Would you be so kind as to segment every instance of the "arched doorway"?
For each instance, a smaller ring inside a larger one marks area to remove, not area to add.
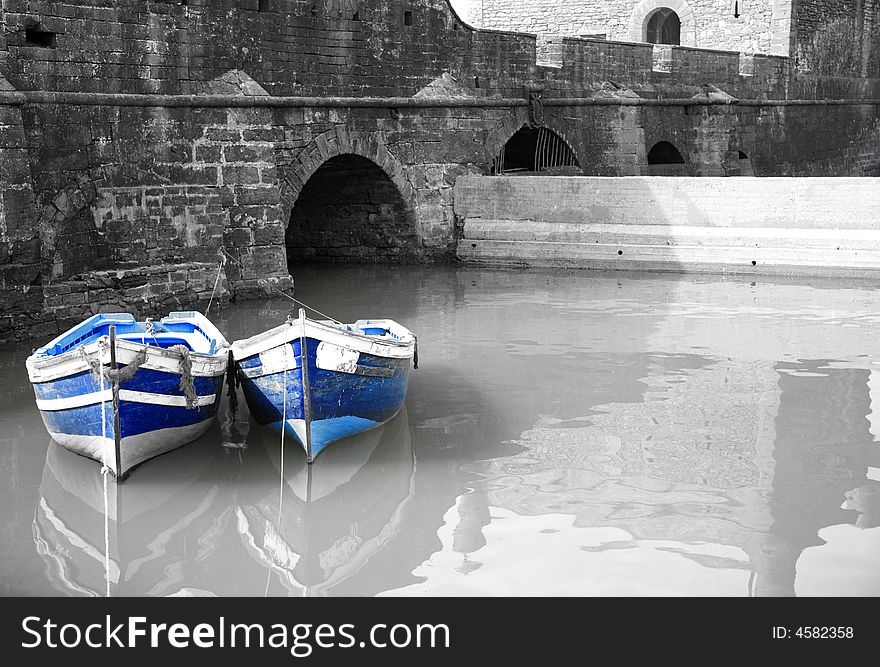
[[[524,126],[515,133],[501,149],[493,161],[492,174],[529,174],[540,173],[546,175],[579,175],[583,173],[573,150],[564,139],[551,129],[543,126]]]
[[[657,44],[669,44],[694,47],[700,46],[697,39],[696,22],[694,13],[686,0],[637,0],[633,6],[629,21],[629,39],[638,42],[651,42]]]
[[[662,7],[655,10],[648,15],[645,22],[645,30],[644,41],[655,44],[663,44],[680,45],[681,41],[681,21],[677,13],[670,8],[666,7]]]
[[[305,183],[292,209],[286,235],[288,268],[291,272],[298,262],[366,262],[373,263],[406,261],[414,255],[418,240],[412,211],[389,176],[373,160],[354,154],[342,154],[327,160]]]
[[[647,155],[648,168],[646,173],[650,176],[689,176],[685,161],[678,149],[671,143],[664,141],[660,141],[653,145]]]

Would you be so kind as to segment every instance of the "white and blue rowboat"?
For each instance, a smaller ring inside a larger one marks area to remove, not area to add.
[[[93,316],[35,351],[25,362],[44,424],[53,440],[69,450],[102,463],[118,478],[123,478],[132,468],[149,459],[195,440],[207,430],[216,414],[229,358],[229,344],[213,324],[202,314],[195,312],[174,312],[158,321],[138,321],[130,314],[101,314]],[[113,417],[113,379],[118,385],[118,420]],[[115,327],[115,342],[111,347],[110,326]],[[115,353],[116,373],[112,373],[111,358]]]
[[[396,415],[403,405],[406,393],[410,366],[416,354],[416,337],[408,330],[392,320],[361,320],[351,324],[310,320],[301,309],[298,318],[247,339],[233,342],[232,351],[238,378],[251,413],[258,423],[291,434],[302,445],[309,463],[331,443],[382,425]]]

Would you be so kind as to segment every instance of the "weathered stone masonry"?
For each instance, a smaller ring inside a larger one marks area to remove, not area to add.
[[[299,260],[409,261],[452,258],[459,229],[453,209],[453,185],[460,175],[489,173],[498,150],[525,124],[547,126],[567,142],[586,175],[644,174],[647,151],[659,140],[674,142],[694,175],[735,175],[741,150],[761,175],[877,174],[879,136],[876,79],[827,79],[796,74],[789,59],[671,47],[658,58],[652,46],[574,39],[562,42],[558,66],[538,67],[533,36],[473,30],[457,18],[445,0],[323,0],[243,0],[171,2],[3,0],[0,71],[0,339],[29,333],[46,336],[97,310],[124,309],[154,315],[170,307],[190,308],[216,291],[223,298],[244,298],[289,286]]]
[[[675,11],[681,22],[680,44],[685,46],[787,56],[793,56],[800,71],[842,76],[880,76],[880,4],[875,0],[470,0],[469,6],[476,26],[495,29],[516,30],[538,34],[540,46],[550,54],[563,36],[590,36],[634,42],[646,41],[645,26],[652,13],[662,7]]]

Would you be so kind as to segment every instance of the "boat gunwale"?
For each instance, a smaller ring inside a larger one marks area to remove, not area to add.
[[[129,313],[98,313],[69,328],[45,344],[33,350],[30,356],[38,360],[57,358],[76,351],[81,347],[90,347],[109,334],[102,334],[89,343],[76,345],[58,354],[49,354],[48,350],[57,345],[78,328],[89,322],[94,320],[92,331],[100,324],[105,323],[109,326],[116,324],[146,324],[147,320],[139,321]],[[204,338],[209,343],[216,343],[218,350],[231,346],[225,337],[211,320],[198,311],[172,311],[154,323],[157,324],[191,324]],[[191,353],[212,357],[214,353],[197,351],[191,348]],[[127,338],[118,338],[116,342],[138,342]],[[146,331],[140,332],[146,338]],[[166,349],[156,346],[150,346],[159,349]]]
[[[82,349],[88,357],[96,358],[102,365],[110,364],[110,353],[106,333],[88,343],[76,346],[56,355],[44,354],[47,348],[83,324],[79,323],[34,352],[25,361],[30,383],[39,384],[55,381],[89,371],[90,367],[81,357]],[[186,314],[187,317],[170,318],[191,323],[199,327],[206,341],[214,341],[218,344],[214,352],[190,351],[193,375],[199,377],[215,377],[224,373],[227,366],[230,344],[211,321],[200,313],[172,313],[168,316]],[[140,341],[116,338],[116,349],[134,357],[146,349],[148,358],[141,364],[141,368],[180,375],[179,369],[166,367],[163,362],[179,365],[183,355],[179,352]],[[216,332],[214,339],[207,337]]]
[[[340,347],[387,358],[412,358],[415,348],[416,337],[412,332],[393,320],[388,319],[376,320],[359,320],[351,325],[364,322],[370,322],[384,326],[390,330],[394,327],[405,333],[402,339],[381,338],[367,334],[362,334],[320,321],[305,318],[305,326],[298,320],[290,320],[277,326],[245,339],[234,340],[231,347],[235,361],[241,361],[288,343],[292,343],[303,336],[324,342],[327,336],[321,336],[320,332],[344,339],[353,339],[367,345],[368,350],[358,350],[353,347],[342,345]],[[309,332],[309,328],[318,330],[317,335]],[[388,354],[379,351],[383,347],[388,349]]]

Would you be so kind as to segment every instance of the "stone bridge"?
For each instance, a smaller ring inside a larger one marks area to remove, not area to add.
[[[306,261],[440,261],[453,259],[461,228],[453,207],[453,187],[460,176],[504,173],[609,176],[652,175],[878,175],[880,171],[880,80],[825,78],[796,73],[789,58],[575,38],[562,40],[557,63],[537,65],[535,36],[473,29],[456,15],[446,0],[72,0],[68,2],[2,0],[0,64],[0,339],[29,334],[48,335],[97,310],[189,307],[217,291],[222,298],[244,298],[290,287],[298,263]]]

